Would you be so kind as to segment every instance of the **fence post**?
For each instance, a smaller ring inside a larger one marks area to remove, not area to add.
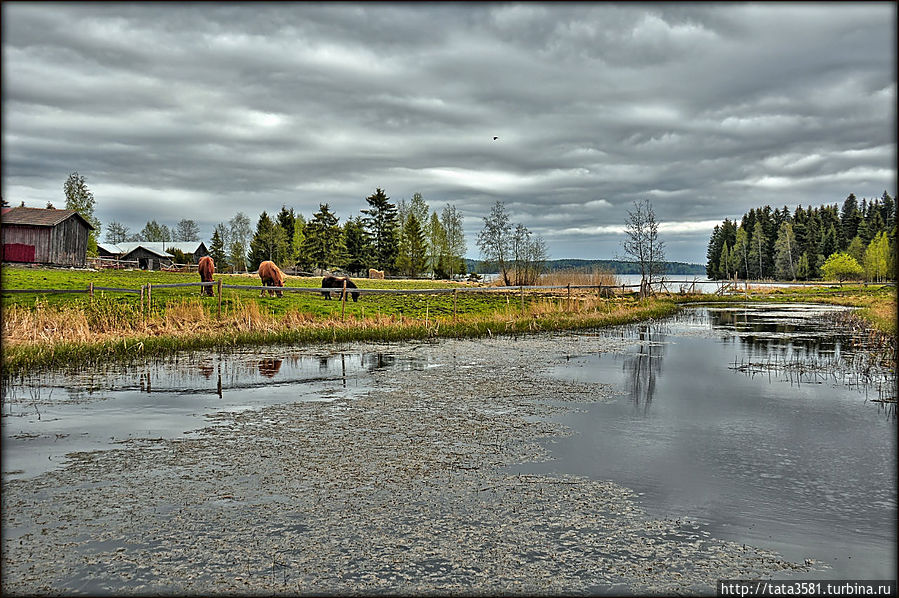
[[[144,311],[144,294],[145,288],[143,284],[140,288],[140,297],[141,313],[145,312]]]
[[[147,310],[148,314],[149,314],[151,310],[152,300],[152,283],[147,282]]]
[[[520,287],[520,292],[521,310],[523,313],[524,309],[524,287],[522,284]]]
[[[571,286],[570,281],[567,285],[567,311],[571,311]]]
[[[454,324],[457,320],[457,289],[453,289],[453,318]]]
[[[344,277],[343,283],[343,287],[341,296],[342,310],[342,318],[345,322],[345,315],[346,295],[347,293],[346,288],[347,288],[346,284],[346,280]]]
[[[218,306],[218,318],[221,319],[222,297],[222,280],[220,277],[217,282]]]
[[[92,303],[94,298],[93,286],[93,282],[89,282],[88,290],[90,298],[90,302]]]

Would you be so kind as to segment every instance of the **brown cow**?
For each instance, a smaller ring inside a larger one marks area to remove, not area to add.
[[[262,281],[263,286],[280,287],[284,287],[284,275],[280,269],[271,261],[263,261],[259,266],[258,273]],[[277,293],[277,297],[282,297],[284,292],[272,290],[267,292],[273,297]],[[261,296],[265,296],[266,290],[262,290]]]
[[[213,282],[213,275],[215,271],[214,261],[208,255],[200,258],[198,265],[198,271],[202,282]],[[213,286],[203,286],[201,289],[201,295],[214,296]]]

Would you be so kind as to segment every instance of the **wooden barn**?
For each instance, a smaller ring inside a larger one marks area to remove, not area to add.
[[[85,266],[89,231],[93,228],[80,214],[73,210],[16,207],[4,210],[2,214],[2,260],[6,262],[18,262],[81,267]]]

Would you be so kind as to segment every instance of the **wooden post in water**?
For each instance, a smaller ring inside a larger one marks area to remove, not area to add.
[[[346,298],[347,292],[346,279],[344,278],[343,282],[343,286],[341,298],[342,306],[342,319],[345,320],[345,312]]]
[[[217,287],[218,303],[218,318],[221,319],[222,297],[222,280],[221,277],[218,281]]]

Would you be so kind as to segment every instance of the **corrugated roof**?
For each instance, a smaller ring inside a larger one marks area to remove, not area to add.
[[[125,254],[129,253],[139,247],[143,248],[150,252],[163,257],[172,258],[171,254],[166,252],[167,249],[177,249],[186,254],[194,254],[200,247],[204,243],[197,241],[191,242],[122,242],[117,244],[118,248]]]
[[[91,231],[93,228],[79,213],[73,210],[32,208],[24,207],[16,207],[7,211],[2,214],[2,224],[16,224],[34,226],[46,226],[51,227],[59,224],[71,217],[76,217],[82,221]]]
[[[124,253],[118,245],[110,243],[98,243],[98,248],[102,249],[107,252],[113,254],[119,254]]]

